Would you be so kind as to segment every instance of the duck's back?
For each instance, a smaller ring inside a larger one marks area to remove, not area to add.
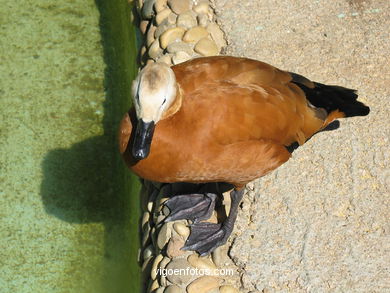
[[[181,119],[195,115],[197,120],[207,120],[201,123],[209,124],[209,132],[213,139],[223,144],[227,144],[250,139],[269,139],[287,146],[294,142],[303,143],[323,126],[325,117],[324,111],[309,106],[304,93],[297,85],[293,83],[291,74],[259,61],[243,58],[222,56],[218,57],[199,58],[177,65],[173,67],[177,80],[184,93],[183,114]]]

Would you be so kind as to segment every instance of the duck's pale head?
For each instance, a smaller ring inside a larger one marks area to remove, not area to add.
[[[175,100],[177,91],[176,80],[173,70],[168,65],[161,63],[152,63],[142,69],[133,83],[132,90],[133,100],[138,120],[132,151],[132,153],[135,159],[140,160],[145,158],[149,155],[155,124],[159,122]]]

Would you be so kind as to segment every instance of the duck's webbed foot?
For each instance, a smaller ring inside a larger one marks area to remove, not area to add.
[[[216,195],[212,193],[207,193],[203,194],[197,194],[177,195],[171,198],[164,203],[170,209],[170,215],[164,221],[171,221],[185,219],[191,220],[195,223],[210,218],[215,207]]]
[[[223,223],[219,223],[217,224],[205,222],[195,223],[190,226],[191,233],[182,249],[185,250],[194,250],[198,252],[201,256],[207,255],[221,245],[225,244],[233,229],[235,221],[237,217],[239,204],[244,194],[244,190],[236,191],[238,190],[234,190],[230,193],[231,201],[231,206],[230,211],[228,216]]]

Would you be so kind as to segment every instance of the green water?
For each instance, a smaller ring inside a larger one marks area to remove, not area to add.
[[[0,0],[0,217],[0,292],[139,292],[139,271],[136,261],[138,244],[139,183],[125,168],[117,153],[116,138],[118,122],[130,103],[130,83],[136,72],[134,28],[130,22],[130,11],[126,0],[97,1],[87,0],[71,0],[62,2],[51,0],[30,0],[10,1]]]

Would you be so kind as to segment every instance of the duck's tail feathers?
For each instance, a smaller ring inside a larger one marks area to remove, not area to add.
[[[327,119],[329,123],[335,119],[344,117],[363,116],[368,115],[370,111],[369,107],[357,100],[358,96],[356,90],[350,89],[344,87],[331,85],[326,85],[319,83],[310,81],[304,77],[294,73],[291,73],[293,82],[303,90],[309,102],[315,107],[321,108],[325,109],[328,115]]]

